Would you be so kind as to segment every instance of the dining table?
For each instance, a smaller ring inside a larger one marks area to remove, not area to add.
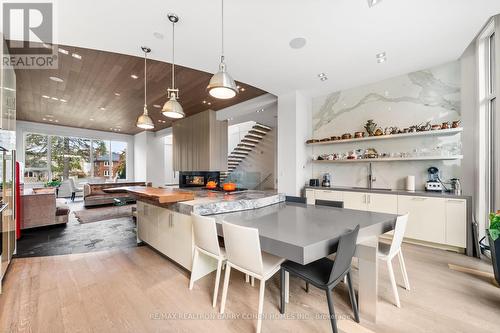
[[[243,226],[257,228],[259,232],[261,250],[297,263],[305,265],[335,253],[338,245],[340,236],[359,225],[360,227],[357,240],[357,246],[355,256],[358,260],[358,301],[361,320],[376,322],[377,316],[378,288],[378,268],[377,257],[379,236],[394,229],[397,214],[390,214],[332,207],[285,202],[261,208],[222,214],[212,215],[216,219],[218,235],[222,236],[222,225],[223,221]]]

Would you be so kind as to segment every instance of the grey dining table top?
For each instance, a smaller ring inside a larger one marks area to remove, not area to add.
[[[278,204],[256,209],[224,214],[213,215],[218,224],[218,233],[222,235],[221,225],[223,221],[243,226],[257,228],[259,232],[261,247],[263,251],[288,259],[301,264],[307,264],[324,257],[335,252],[339,237],[344,233],[359,224],[360,228],[358,239],[358,243],[380,235],[393,229],[397,215],[339,208],[283,202]]]

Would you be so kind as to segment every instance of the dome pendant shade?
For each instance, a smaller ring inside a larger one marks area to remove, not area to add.
[[[154,124],[152,119],[149,117],[147,108],[148,107],[144,106],[144,113],[138,118],[136,126],[142,129],[149,130],[147,129],[152,129],[154,128]]]
[[[165,103],[162,109],[162,114],[167,117],[175,119],[180,119],[185,117],[185,114],[181,105],[177,100],[176,95],[173,91],[171,95],[170,99]]]
[[[144,53],[144,103],[143,114],[139,116],[136,125],[139,128],[147,130],[155,128],[154,127],[154,123],[150,116],[148,115],[147,104],[147,54],[152,50],[144,45],[143,47],[141,47]]]
[[[209,94],[215,98],[222,99],[229,99],[235,97],[238,92],[238,90],[235,82],[226,70],[225,62],[221,62],[219,66],[219,71],[213,75],[207,87]]]

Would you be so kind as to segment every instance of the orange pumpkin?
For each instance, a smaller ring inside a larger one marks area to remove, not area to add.
[[[211,189],[215,189],[217,187],[217,183],[214,181],[208,181],[206,185],[206,188]]]
[[[235,191],[236,189],[236,184],[234,183],[227,183],[223,184],[223,190],[226,191]]]

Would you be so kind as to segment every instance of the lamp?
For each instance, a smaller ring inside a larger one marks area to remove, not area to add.
[[[222,39],[221,48],[221,59],[218,72],[213,75],[207,87],[207,89],[210,95],[218,99],[228,99],[232,98],[237,95],[238,91],[237,87],[235,82],[230,75],[226,70],[226,65],[224,61],[224,0],[221,0],[222,4],[221,9],[221,18],[222,22],[221,27],[221,35]]]
[[[179,96],[179,90],[175,88],[175,32],[175,23],[179,22],[179,18],[176,14],[170,13],[167,15],[170,22],[172,22],[172,88],[168,88],[167,92],[169,97],[169,99],[164,105],[162,109],[162,114],[167,117],[177,119],[184,118],[185,114],[181,105],[177,100]]]
[[[144,51],[144,106],[143,113],[138,119],[136,125],[138,127],[145,130],[152,129],[154,128],[154,124],[152,119],[151,118],[148,114],[147,105],[147,54],[152,51],[151,50],[150,48],[144,46],[140,48]]]

